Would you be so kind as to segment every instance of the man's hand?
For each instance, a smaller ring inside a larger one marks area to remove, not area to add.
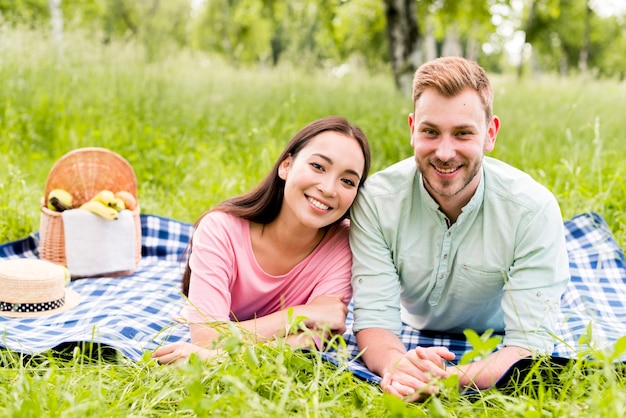
[[[454,360],[455,355],[444,347],[432,347],[428,348],[420,347],[408,351],[398,336],[391,331],[380,328],[369,328],[357,331],[356,336],[359,349],[363,351],[362,356],[367,368],[382,377],[381,388],[386,392],[408,401],[414,401],[438,392],[438,380],[447,378],[450,374],[446,371],[444,361]]]
[[[381,388],[385,391],[397,397],[402,398],[408,401],[415,401],[421,399],[426,395],[433,395],[438,393],[437,381],[447,378],[449,374],[446,370],[445,361],[454,359],[455,355],[444,347],[417,347],[416,349],[407,351],[383,376],[381,383]]]

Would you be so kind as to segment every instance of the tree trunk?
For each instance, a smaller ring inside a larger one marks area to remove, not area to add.
[[[586,6],[585,19],[584,24],[583,45],[580,51],[579,56],[579,71],[582,73],[586,73],[588,68],[588,63],[590,40],[591,25],[591,21],[592,9],[587,1]]]
[[[426,33],[424,38],[425,61],[430,61],[436,59],[438,55],[437,50],[437,46],[435,37],[434,32],[434,26],[431,17],[427,17],[426,29]]]
[[[446,33],[446,34],[442,48],[442,56],[463,56],[461,44],[459,37],[457,33],[457,29],[456,24],[452,23]]]
[[[49,0],[49,8],[51,17],[52,37],[55,44],[56,49],[57,61],[62,59],[63,52],[63,47],[62,43],[63,39],[63,18],[61,10],[61,0]]]
[[[519,58],[520,58],[517,69],[517,76],[519,80],[523,77],[525,61],[524,58],[524,49],[525,49],[527,33],[530,28],[535,25],[536,13],[537,4],[537,0],[533,0],[530,5],[528,16],[523,24],[523,29],[524,39],[522,43],[521,48],[519,52]]]
[[[49,0],[49,7],[51,18],[51,22],[53,38],[56,42],[61,42],[63,37],[63,19],[61,11],[61,0]]]
[[[397,88],[401,91],[410,93],[414,73],[422,59],[419,47],[419,37],[416,10],[416,4],[415,0],[385,0],[385,10],[387,22],[387,31],[391,62],[395,81]]]

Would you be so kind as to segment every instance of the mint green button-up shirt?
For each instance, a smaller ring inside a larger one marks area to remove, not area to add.
[[[569,267],[562,216],[557,201],[549,191],[525,173],[493,158],[484,157],[480,182],[476,192],[455,223],[449,227],[446,217],[426,190],[414,159],[409,158],[371,176],[364,185],[351,210],[350,242],[353,255],[352,279],[354,304],[354,332],[367,328],[384,328],[399,334],[403,322],[417,329],[457,333],[470,328],[480,333],[490,328],[504,334],[503,345],[522,347],[542,353],[551,353],[554,345],[554,328],[560,307],[560,298],[569,280]]]

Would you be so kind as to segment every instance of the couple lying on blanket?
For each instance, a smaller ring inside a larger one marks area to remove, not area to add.
[[[218,325],[232,320],[261,340],[279,336],[298,347],[322,347],[324,336],[315,341],[305,333],[287,333],[290,318],[302,317],[307,328],[342,334],[345,330],[348,303],[353,297],[353,331],[367,369],[380,376],[383,391],[411,401],[437,391],[433,381],[458,373],[460,387],[488,388],[514,363],[529,356],[552,353],[560,300],[570,277],[564,230],[560,209],[554,196],[527,174],[483,154],[493,150],[501,122],[492,112],[493,91],[483,69],[473,62],[455,56],[429,61],[416,71],[413,86],[414,111],[407,117],[414,157],[401,161],[367,178],[370,165],[369,143],[361,130],[341,118],[331,117],[311,122],[292,138],[267,177],[252,191],[226,201],[202,216],[196,224],[182,288],[188,299],[185,316],[190,325],[191,342],[178,342],[160,347],[153,354],[162,364],[177,361],[195,353],[205,358],[211,355],[219,335]],[[408,350],[399,337],[403,323],[420,330],[461,333],[468,328],[480,334],[490,330],[503,333],[502,348],[471,364],[447,366],[456,356],[444,346],[420,347]]]

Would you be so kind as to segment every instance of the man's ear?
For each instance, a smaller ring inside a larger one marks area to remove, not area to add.
[[[281,179],[286,180],[288,171],[292,161],[292,158],[293,157],[289,156],[279,164],[278,175]]]
[[[412,113],[411,112],[408,116],[408,122],[410,130],[410,144],[413,148],[414,144],[413,142],[414,124],[414,114]]]
[[[492,119],[487,128],[487,133],[484,146],[484,152],[490,152],[494,149],[496,140],[500,127],[500,121],[498,117],[494,115]]]

